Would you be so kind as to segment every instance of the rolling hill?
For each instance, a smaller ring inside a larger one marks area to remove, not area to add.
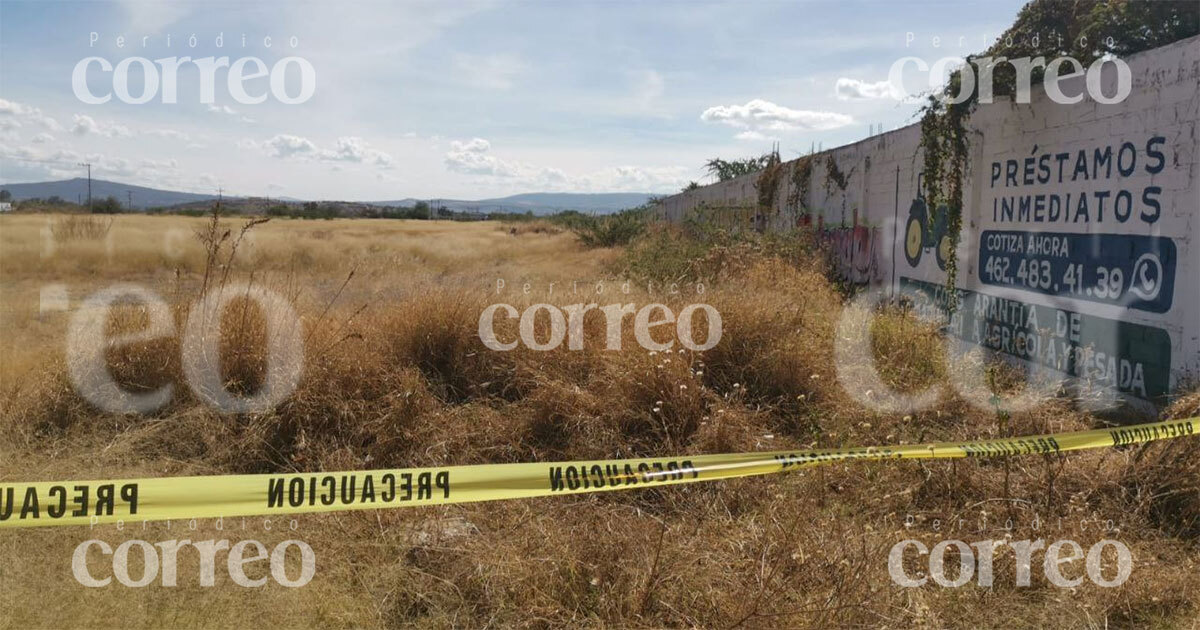
[[[586,213],[606,214],[645,204],[652,196],[647,193],[525,193],[506,197],[477,200],[427,199],[422,200],[456,211],[499,212],[522,212],[531,211],[535,214],[548,214],[565,210],[574,210]],[[399,200],[372,202],[377,205],[392,206],[411,206],[421,199],[408,198]]]
[[[540,215],[566,210],[574,210],[586,213],[605,214],[643,205],[652,197],[647,193],[554,193],[538,192],[478,200],[405,198],[396,200],[364,202],[369,205],[399,207],[409,207],[420,201],[462,212],[531,212]],[[216,195],[191,193],[152,188],[104,180],[92,179],[92,199],[102,199],[113,195],[125,206],[132,192],[132,204],[135,209],[192,204],[216,199]],[[45,199],[55,196],[73,202],[87,199],[87,181],[84,177],[66,180],[28,183],[1,184],[0,188],[10,192],[14,201],[36,198]],[[277,197],[280,201],[294,203],[306,201],[289,197]],[[227,195],[226,199],[232,200],[240,198]]]
[[[134,209],[171,206],[179,204],[216,199],[217,195],[208,195],[164,190],[98,179],[93,179],[91,185],[93,199],[103,199],[110,196],[117,198],[123,207],[131,197]],[[9,191],[14,201],[36,198],[45,199],[55,196],[71,202],[79,201],[86,203],[88,192],[88,180],[84,178],[75,178],[70,180],[7,184],[0,185],[0,189]]]

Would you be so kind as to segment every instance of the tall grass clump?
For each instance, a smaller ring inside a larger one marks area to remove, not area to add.
[[[810,230],[765,233],[731,228],[703,215],[693,217],[681,224],[654,223],[650,225],[624,250],[621,262],[622,272],[641,280],[676,282],[717,281],[723,278],[737,278],[763,260],[778,260],[798,270],[822,272],[828,278],[832,275],[826,250]]]
[[[1169,534],[1200,545],[1200,440],[1176,440],[1165,444],[1141,448],[1121,478],[1121,484],[1134,509],[1142,511],[1158,527]],[[1167,418],[1180,419],[1200,416],[1200,389],[1179,397],[1164,413]]]
[[[614,247],[626,245],[646,231],[648,210],[644,208],[635,208],[612,214],[599,216],[587,215],[575,212],[557,214],[555,220],[565,225],[576,234],[582,244],[587,248]]]
[[[89,215],[73,214],[58,218],[50,228],[54,238],[59,242],[65,242],[83,240],[100,240],[106,237],[113,226],[113,218],[106,219]]]
[[[536,234],[555,235],[561,233],[564,228],[560,225],[550,220],[540,219],[507,220],[500,228],[512,236],[516,236],[528,234]]]

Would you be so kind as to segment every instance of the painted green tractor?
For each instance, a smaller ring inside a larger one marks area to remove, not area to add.
[[[946,261],[951,254],[952,242],[947,229],[948,208],[944,205],[939,206],[931,218],[923,192],[923,173],[918,178],[917,196],[910,206],[909,215],[905,224],[904,253],[907,261],[911,267],[917,267],[925,251],[933,249],[938,267],[944,272],[946,268]]]

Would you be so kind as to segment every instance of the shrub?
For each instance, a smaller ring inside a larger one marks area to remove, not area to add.
[[[599,217],[583,215],[578,213],[563,215],[559,220],[576,233],[582,244],[589,248],[604,247],[614,247],[627,245],[646,230],[645,209],[639,208]]]
[[[99,240],[105,238],[112,226],[113,222],[111,218],[107,220],[87,215],[70,215],[59,219],[51,226],[51,231],[56,241],[63,242],[77,240]]]

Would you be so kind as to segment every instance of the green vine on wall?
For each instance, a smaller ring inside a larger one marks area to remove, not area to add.
[[[758,205],[765,211],[773,210],[775,205],[775,199],[784,168],[778,150],[774,149],[767,157],[765,165],[755,183],[758,199]]]
[[[813,160],[813,156],[808,155],[799,158],[793,162],[790,178],[791,185],[786,203],[788,209],[798,215],[802,206],[807,210],[807,199],[811,180]]]
[[[924,194],[926,205],[930,212],[931,224],[937,224],[938,213],[945,212],[946,235],[949,239],[949,248],[945,259],[946,271],[946,295],[945,306],[948,316],[953,314],[958,306],[957,282],[958,272],[957,250],[961,237],[964,179],[969,147],[966,124],[974,108],[974,98],[958,103],[947,102],[932,95],[923,110],[920,128],[924,160]]]
[[[834,159],[832,153],[826,157],[826,172],[825,187],[827,192],[831,192],[834,185],[839,190],[844,191],[848,185],[848,176],[840,170]]]

